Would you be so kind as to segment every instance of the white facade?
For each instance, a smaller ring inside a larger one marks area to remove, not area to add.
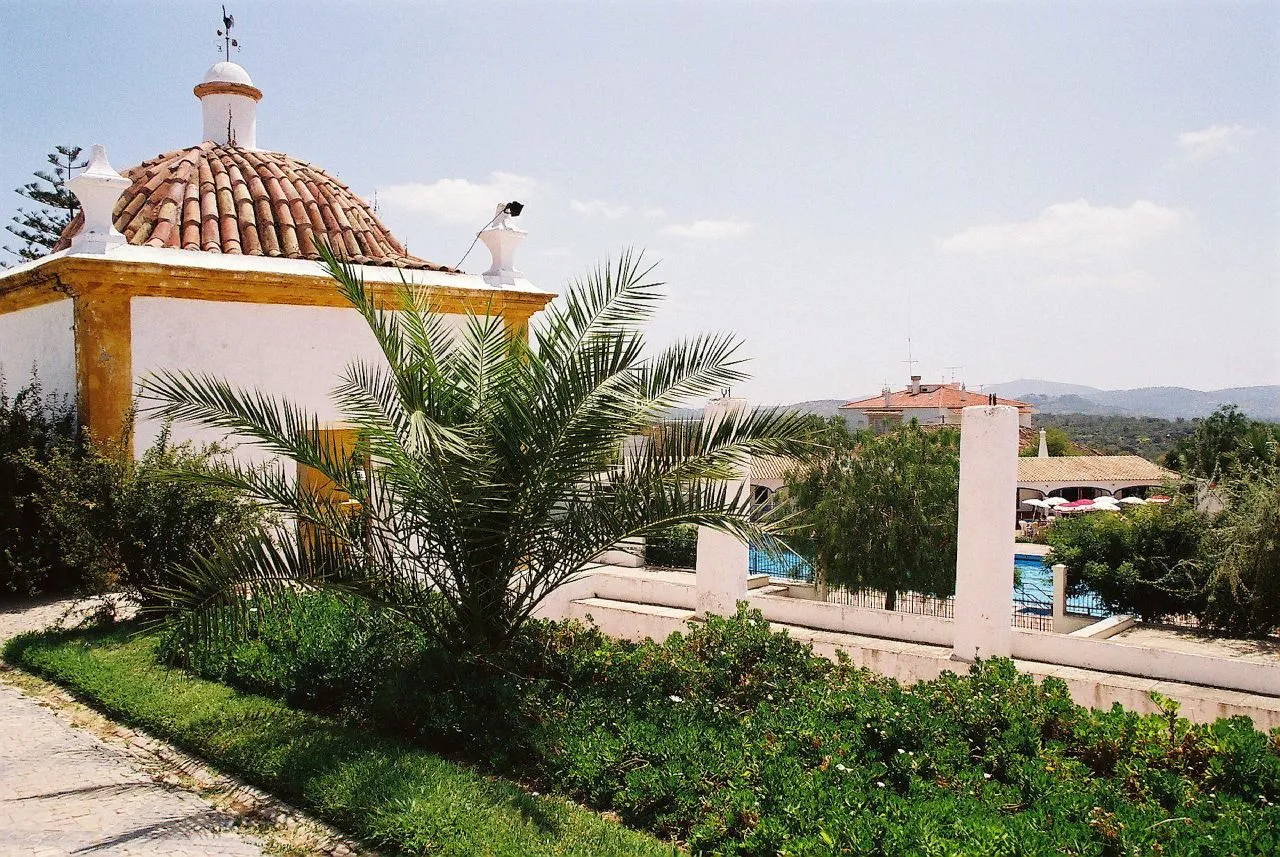
[[[73,303],[70,298],[0,315],[0,374],[4,379],[7,392],[11,396],[29,382],[34,367],[47,395],[66,396],[73,405],[76,394],[76,368]]]
[[[233,388],[259,390],[274,397],[287,399],[314,413],[322,423],[341,421],[341,415],[330,396],[346,366],[356,358],[382,365],[385,360],[364,320],[352,309],[143,297],[134,297],[131,302],[134,384],[153,372],[172,371],[206,374],[226,380]],[[140,455],[155,439],[163,424],[140,413],[135,430],[135,453]],[[199,430],[189,425],[175,424],[174,441],[235,442],[220,431]],[[267,454],[243,448],[236,457],[248,461],[262,461]],[[465,316],[454,316],[458,327],[465,322]]]

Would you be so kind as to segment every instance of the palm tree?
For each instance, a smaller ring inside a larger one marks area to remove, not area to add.
[[[252,609],[271,609],[309,590],[337,591],[396,611],[451,649],[496,651],[508,643],[543,600],[614,544],[681,524],[705,525],[757,543],[770,541],[779,523],[753,519],[749,491],[740,495],[725,481],[751,454],[800,455],[808,447],[802,417],[776,408],[753,409],[715,421],[667,418],[672,408],[691,397],[705,396],[743,379],[736,337],[704,334],[649,354],[641,328],[661,298],[642,257],[628,252],[614,265],[601,265],[542,313],[527,335],[512,335],[499,315],[469,314],[460,332],[433,310],[431,292],[402,284],[388,309],[356,272],[326,250],[324,263],[344,297],[369,325],[385,361],[351,361],[332,396],[359,439],[356,455],[321,437],[316,416],[264,392],[236,390],[215,377],[175,372],[156,374],[143,382],[144,405],[151,415],[243,435],[279,458],[263,468],[229,463],[202,477],[247,492],[290,523],[219,549],[183,571],[180,585],[165,593],[173,621],[203,640],[241,631]],[[285,461],[313,468],[332,484],[326,492],[297,483]]]

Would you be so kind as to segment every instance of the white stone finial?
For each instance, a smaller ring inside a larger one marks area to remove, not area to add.
[[[1047,434],[1045,429],[1041,429],[1039,432],[1039,437],[1038,458],[1045,458],[1050,457],[1047,444]]]
[[[494,218],[490,225],[480,232],[479,237],[491,253],[492,263],[490,267],[482,276],[491,285],[515,286],[516,280],[525,278],[523,273],[515,269],[513,261],[515,252],[519,244],[527,235],[527,231],[511,226],[510,221],[514,203],[499,205]]]
[[[84,225],[71,240],[71,250],[80,253],[104,253],[109,249],[126,243],[125,236],[114,227],[114,208],[121,195],[130,185],[130,181],[113,169],[107,159],[104,145],[94,144],[88,165],[84,171],[67,182],[67,186],[76,196],[79,201],[84,218]]]
[[[245,69],[234,62],[223,61],[214,64],[194,91],[201,102],[203,122],[203,139],[222,145],[229,144],[248,149],[256,149],[256,105],[263,93],[256,87]]]

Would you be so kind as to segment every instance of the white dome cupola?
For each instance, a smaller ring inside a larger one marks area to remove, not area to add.
[[[248,149],[256,149],[256,105],[263,93],[255,86],[246,70],[236,63],[224,60],[216,63],[207,71],[202,82],[194,88],[194,93],[201,101],[203,121],[203,139],[222,145],[233,145]]]

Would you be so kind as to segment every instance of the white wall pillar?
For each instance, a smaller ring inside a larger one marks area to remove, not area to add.
[[[1013,523],[1007,500],[1017,495],[1018,413],[1015,407],[990,405],[963,408],[961,434],[957,573],[954,616],[955,638],[952,657],[962,661],[1012,655],[1013,568],[1010,559]]]
[[[1059,631],[1059,625],[1065,620],[1066,612],[1066,564],[1059,563],[1052,566],[1053,599],[1052,618],[1055,631]]]
[[[704,527],[699,527],[696,565],[697,611],[701,614],[734,615],[738,601],[746,600],[749,568],[749,545],[732,536]],[[728,414],[746,412],[748,405],[744,398],[721,398],[708,403],[704,410],[704,421],[713,428]],[[748,497],[750,489],[750,464],[745,462],[737,478],[728,482],[729,497]]]

